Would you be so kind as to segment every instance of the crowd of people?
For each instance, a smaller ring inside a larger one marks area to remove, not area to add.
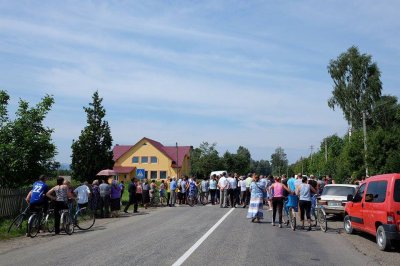
[[[277,212],[278,214],[278,226],[282,227],[282,216],[284,201],[291,196],[297,197],[300,211],[300,220],[304,228],[305,217],[309,224],[308,231],[311,227],[311,198],[313,194],[320,194],[325,184],[331,184],[335,182],[330,176],[322,177],[318,179],[313,176],[309,178],[301,174],[288,178],[284,175],[280,177],[265,176],[250,173],[246,176],[240,176],[234,173],[230,174],[224,172],[220,175],[213,175],[197,181],[195,177],[168,178],[159,182],[155,180],[140,180],[133,178],[130,182],[127,190],[129,198],[123,211],[128,214],[129,207],[133,204],[133,213],[139,213],[138,208],[141,204],[145,209],[157,197],[161,206],[165,204],[174,208],[176,204],[183,205],[188,203],[188,199],[197,199],[204,204],[218,205],[222,208],[248,207],[247,217],[253,222],[259,222],[263,218],[263,206],[268,206],[269,210],[273,212],[272,225],[275,226]],[[118,217],[122,204],[122,199],[125,189],[124,181],[119,182],[112,180],[110,185],[107,179],[95,180],[90,185],[86,182],[74,189],[69,181],[59,177],[57,181],[57,185],[50,189],[46,183],[46,178],[42,176],[34,184],[26,199],[32,211],[42,207],[45,213],[48,208],[48,199],[52,200],[54,205],[55,221],[55,233],[60,234],[60,210],[71,209],[72,204],[76,201],[79,207],[90,207],[98,218]]]

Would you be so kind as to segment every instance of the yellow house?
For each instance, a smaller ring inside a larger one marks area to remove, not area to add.
[[[165,179],[169,176],[175,176],[179,177],[183,175],[190,175],[190,152],[192,148],[191,146],[164,146],[158,142],[148,138],[143,138],[134,145],[117,145],[113,148],[114,160],[115,164],[113,170],[117,172],[119,181],[127,181],[136,176],[136,169],[144,169],[145,174],[144,178],[153,179]]]

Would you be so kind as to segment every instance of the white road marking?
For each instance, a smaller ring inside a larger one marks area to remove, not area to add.
[[[212,227],[191,247],[171,266],[178,266],[182,265],[187,258],[201,245],[216,228],[234,211],[234,208],[233,208],[228,212]]]

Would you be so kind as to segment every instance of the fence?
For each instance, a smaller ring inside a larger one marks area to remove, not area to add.
[[[26,196],[30,190],[29,188],[21,189],[16,189],[0,188],[0,217],[11,217],[16,215],[24,209],[22,208],[26,208],[27,204],[25,201]]]

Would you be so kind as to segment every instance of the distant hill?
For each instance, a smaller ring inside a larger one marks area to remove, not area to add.
[[[60,167],[59,170],[70,170],[70,164],[66,163],[60,163]]]

